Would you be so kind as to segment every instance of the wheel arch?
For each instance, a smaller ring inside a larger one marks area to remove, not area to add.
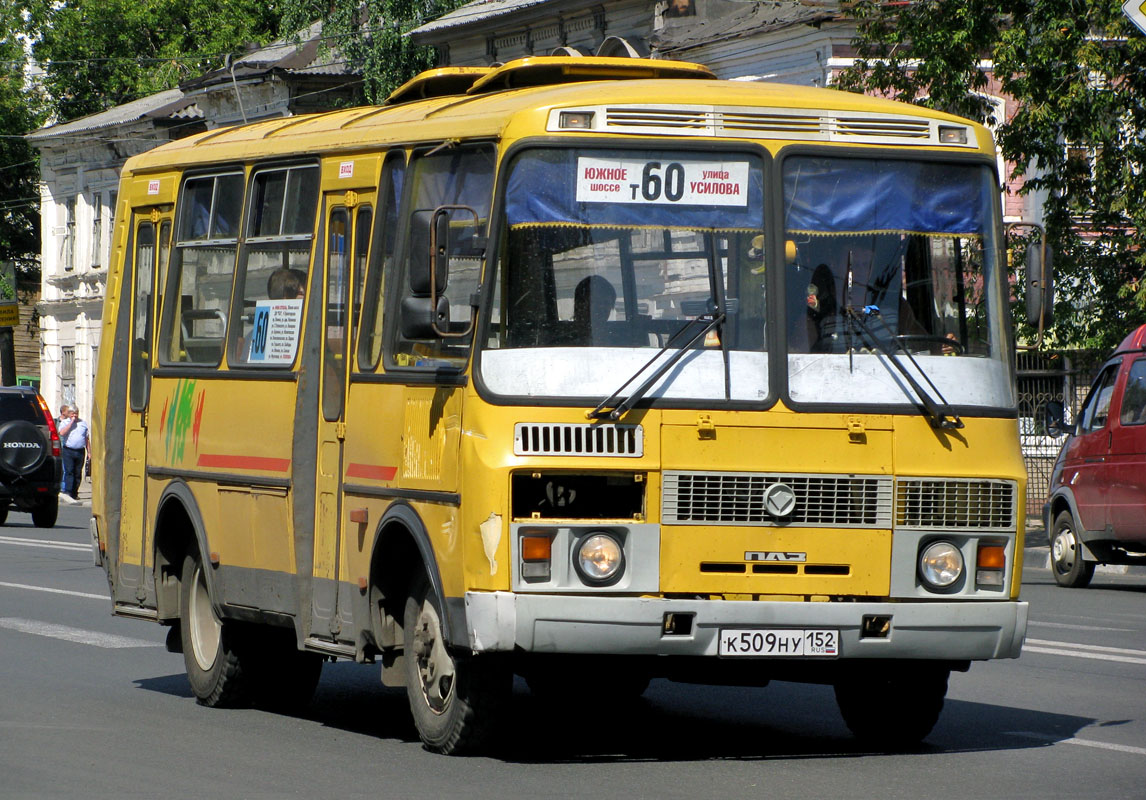
[[[391,505],[383,515],[375,531],[370,565],[370,619],[375,642],[380,647],[400,647],[402,642],[402,625],[404,602],[409,587],[420,568],[424,571],[441,610],[445,631],[454,644],[450,631],[454,631],[451,609],[446,602],[441,575],[431,542],[425,526],[417,512],[407,502],[399,501]]]
[[[165,487],[158,502],[153,540],[154,545],[153,564],[158,616],[161,621],[178,619],[180,612],[180,590],[184,557],[191,552],[198,552],[201,558],[209,553],[206,532],[198,505],[189,486],[183,480],[174,480]],[[220,595],[215,584],[216,577],[214,571],[209,569],[203,571],[213,603],[217,605]]]
[[[1081,532],[1081,522],[1076,507],[1074,496],[1070,489],[1065,487],[1057,490],[1048,501],[1048,518],[1046,522],[1046,534],[1049,542],[1053,534],[1054,523],[1061,512],[1065,511],[1070,512],[1076,532]]]

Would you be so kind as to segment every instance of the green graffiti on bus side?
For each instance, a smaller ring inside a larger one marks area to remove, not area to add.
[[[198,451],[198,442],[205,397],[205,392],[196,388],[196,381],[189,379],[179,379],[171,398],[165,401],[159,428],[164,431],[165,451],[168,463],[178,463],[184,460],[187,436],[190,431],[194,451]]]

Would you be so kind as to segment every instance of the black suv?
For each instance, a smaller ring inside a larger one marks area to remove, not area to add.
[[[48,406],[32,387],[0,387],[0,525],[5,521],[12,505],[22,511],[30,511],[34,525],[38,527],[52,527],[57,519],[62,470],[60,454],[60,439]]]

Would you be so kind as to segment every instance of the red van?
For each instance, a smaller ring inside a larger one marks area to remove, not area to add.
[[[1146,324],[1125,338],[1099,372],[1073,426],[1064,424],[1062,404],[1048,403],[1045,421],[1048,433],[1070,433],[1055,462],[1043,515],[1051,550],[1052,571],[1058,584],[1069,587],[1087,587],[1097,564],[1146,565]]]

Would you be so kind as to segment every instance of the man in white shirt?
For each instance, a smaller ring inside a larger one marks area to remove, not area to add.
[[[74,501],[78,499],[79,486],[82,480],[87,449],[90,445],[90,437],[88,424],[80,418],[76,407],[71,407],[68,412],[68,418],[59,429],[63,465],[64,485],[63,495]]]
[[[55,422],[57,432],[61,437],[61,446],[62,444],[62,431],[66,423],[68,423],[70,416],[70,406],[64,403],[60,408],[60,413]],[[63,493],[66,488],[66,478],[63,474],[61,477],[60,492]]]

